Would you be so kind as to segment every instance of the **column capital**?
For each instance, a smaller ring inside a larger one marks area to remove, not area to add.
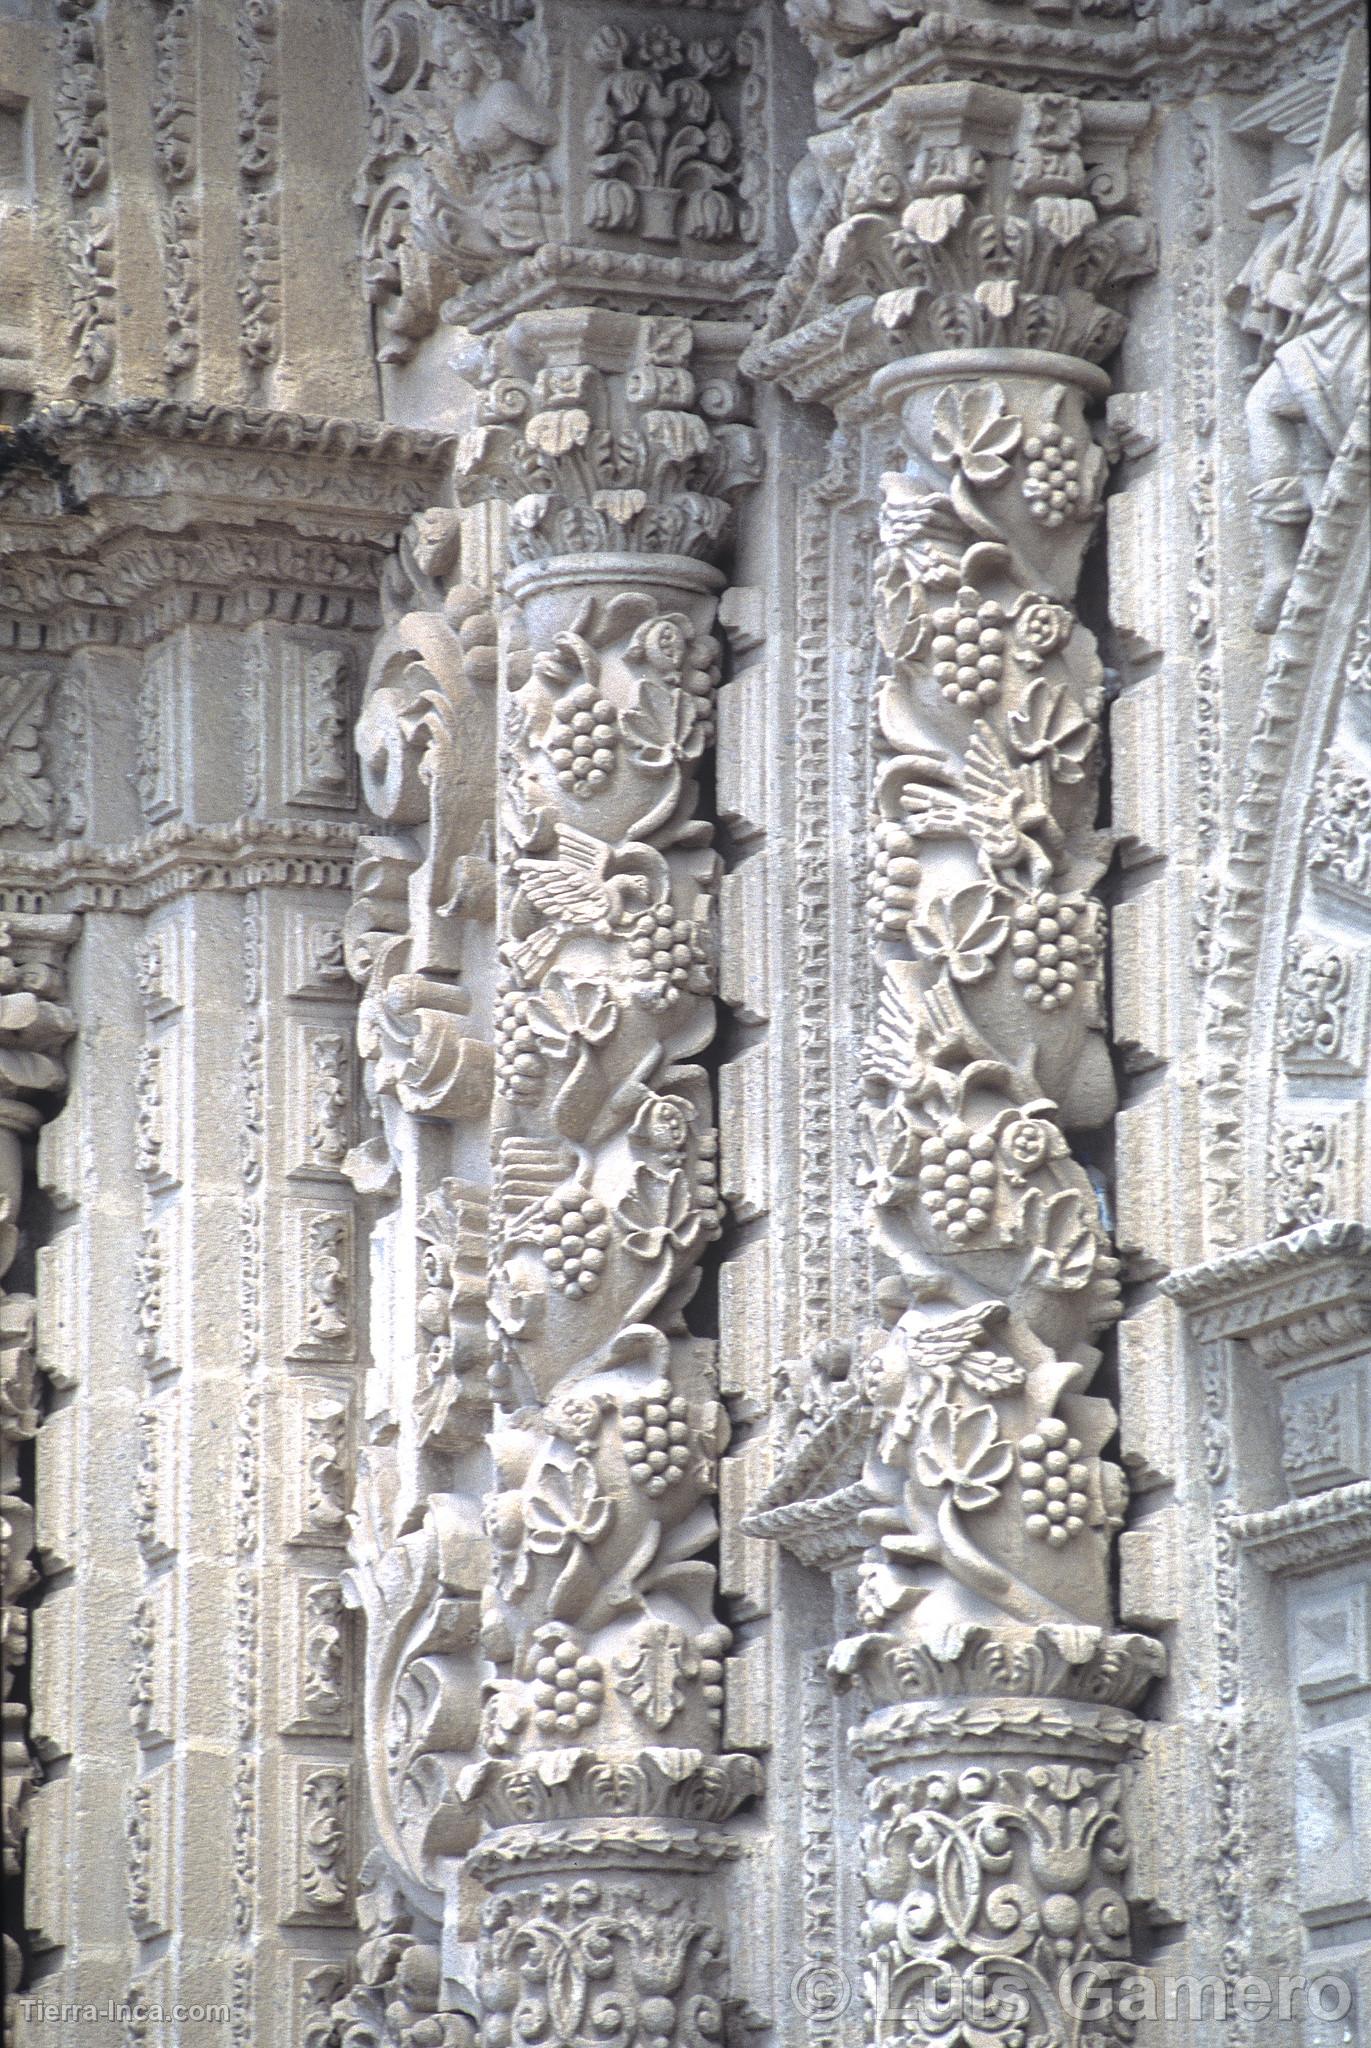
[[[863,392],[872,372],[904,358],[952,350],[1045,351],[1097,365],[1116,349],[1126,326],[1116,303],[1118,287],[1155,267],[1155,231],[1131,209],[1134,153],[1150,119],[1142,104],[1079,101],[1054,93],[1025,94],[959,81],[896,89],[878,110],[862,116],[817,154],[821,197],[765,327],[743,361],[748,372],[777,379],[796,397],[842,406]]]

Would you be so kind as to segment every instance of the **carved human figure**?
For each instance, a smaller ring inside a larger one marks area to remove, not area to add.
[[[1262,338],[1259,371],[1245,404],[1253,473],[1252,501],[1262,536],[1264,577],[1255,620],[1258,631],[1274,631],[1297,562],[1306,525],[1317,504],[1327,473],[1368,385],[1368,147],[1365,135],[1356,131],[1318,165],[1305,200],[1282,229],[1255,252],[1239,278],[1235,292],[1247,299],[1242,325]]]
[[[553,183],[540,161],[556,136],[556,124],[521,83],[509,76],[506,57],[495,38],[461,13],[445,23],[438,42],[439,62],[453,90],[450,134],[466,242],[481,253],[535,246],[547,232],[546,210]]]

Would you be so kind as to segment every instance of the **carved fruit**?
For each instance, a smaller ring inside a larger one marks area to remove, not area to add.
[[[1015,957],[1013,973],[1028,1004],[1050,1011],[1069,1004],[1096,962],[1090,930],[1090,905],[1044,891],[1021,902],[1013,912],[1014,933],[1010,943]]]
[[[1031,515],[1051,528],[1059,527],[1078,507],[1082,497],[1078,442],[1056,422],[1046,422],[1038,435],[1027,439],[1022,446],[1027,465],[1024,493]]]
[[[974,1133],[961,1121],[951,1120],[939,1131],[923,1139],[920,1149],[918,1175],[921,1199],[932,1220],[944,1230],[954,1243],[964,1243],[989,1224],[998,1174],[994,1162],[995,1140],[989,1133]]]
[[[1026,1530],[1033,1538],[1060,1549],[1086,1525],[1088,1469],[1082,1458],[1083,1447],[1059,1418],[1046,1418],[1019,1442],[1019,1468]]]
[[[933,673],[945,699],[970,712],[998,697],[1004,670],[1003,656],[1006,643],[1006,613],[995,600],[983,600],[975,589],[968,587],[958,590],[956,606],[945,606],[932,613],[934,636],[930,647],[934,660]]]

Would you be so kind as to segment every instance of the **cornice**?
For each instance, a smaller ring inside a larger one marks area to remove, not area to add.
[[[1169,1275],[1159,1282],[1159,1290],[1188,1310],[1237,1303],[1278,1282],[1327,1267],[1332,1261],[1358,1262],[1371,1257],[1371,1229],[1357,1222],[1335,1220],[1310,1227]]]
[[[113,406],[61,403],[43,409],[0,437],[0,642],[26,650],[101,642],[142,643],[189,617],[215,616],[233,624],[300,610],[331,626],[371,631],[377,623],[376,589],[397,535],[409,518],[443,499],[453,443],[445,437],[366,422],[232,407],[137,400]]]
[[[0,915],[96,910],[138,912],[180,895],[208,891],[239,893],[260,888],[305,886],[343,888],[349,886],[361,826],[354,823],[313,820],[278,821],[246,817],[220,825],[168,824],[124,844],[100,848],[75,839],[41,851],[8,851],[0,856]]]
[[[831,54],[844,38],[812,23],[807,39],[822,65],[815,98],[820,126],[834,126],[872,107],[896,86],[969,76],[1020,91],[1059,91],[1094,100],[1138,97],[1157,103],[1187,103],[1215,91],[1256,93],[1266,89],[1295,63],[1306,64],[1339,41],[1362,10],[1346,0],[1274,0],[1218,18],[1212,5],[1192,4],[1178,21],[1157,10],[1131,24],[1054,27],[1041,22],[969,19],[948,7],[928,11],[889,0],[884,30],[873,14],[872,39],[867,48]],[[899,28],[888,16],[919,11],[922,18]]]
[[[252,449],[392,467],[407,475],[418,465],[440,469],[452,446],[450,438],[433,432],[403,428],[383,422],[226,405],[135,397],[112,405],[62,400],[45,407],[0,437],[0,450],[7,442],[45,444],[54,448],[85,440],[116,440],[140,443],[152,439],[228,448]]]
[[[1205,1265],[1166,1277],[1160,1288],[1187,1311],[1193,1335],[1202,1342],[1239,1338],[1252,1364],[1283,1379],[1317,1362],[1365,1345],[1371,1326],[1371,1231],[1354,1222],[1334,1222],[1313,1227]]]
[[[1264,1570],[1277,1577],[1371,1559],[1371,1481],[1360,1481],[1305,1499],[1288,1502],[1277,1507],[1234,1517],[1230,1525],[1235,1538]]]

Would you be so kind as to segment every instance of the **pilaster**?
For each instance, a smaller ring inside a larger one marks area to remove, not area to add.
[[[342,925],[355,853],[359,786],[349,738],[387,545],[432,487],[439,442],[334,421],[152,404],[51,409],[25,426],[9,481],[5,675],[16,709],[7,761],[14,797],[1,889],[14,921],[81,925],[71,970],[87,1033],[69,1102],[45,1138],[42,1169],[56,1224],[39,1253],[39,1360],[56,1388],[38,1442],[39,1557],[47,1582],[34,1616],[33,1725],[46,1776],[35,1795],[26,1877],[35,2007],[22,2039],[64,2040],[63,2003],[102,2009],[96,2038],[123,2044],[141,2006],[220,2011],[226,2039],[302,2041],[347,1980],[361,1795],[352,1751],[359,1674],[339,1577],[366,1333],[366,1278],[354,1192],[340,1170],[355,1140],[355,999],[343,961]],[[121,1847],[122,1882],[71,1886],[78,1825]],[[25,750],[25,706],[37,691],[65,708]],[[111,1678],[97,1689],[82,1680],[92,1661]]]

